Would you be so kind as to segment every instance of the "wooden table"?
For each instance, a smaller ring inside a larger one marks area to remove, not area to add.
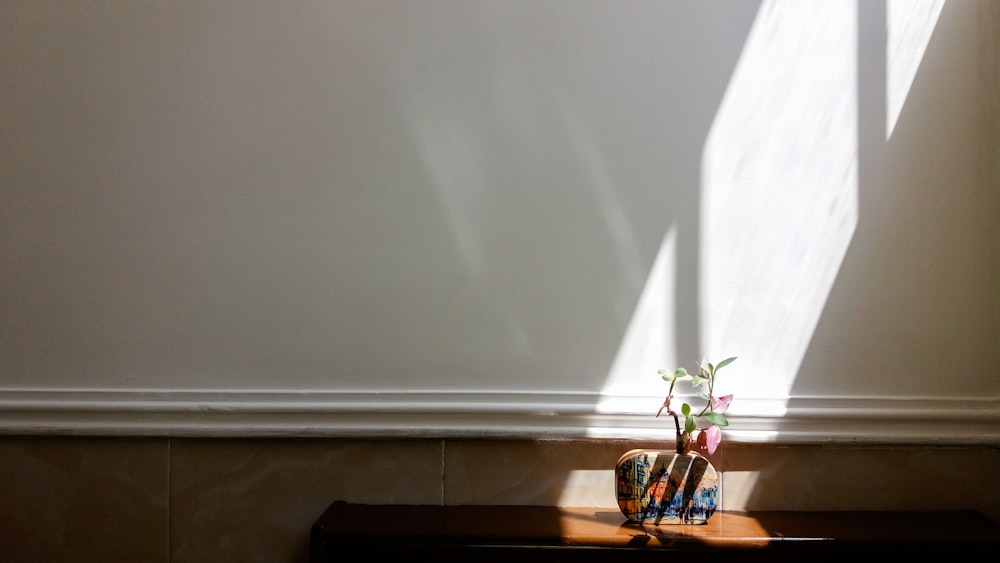
[[[312,563],[355,560],[363,554],[381,557],[398,556],[470,561],[642,561],[680,555],[712,554],[706,561],[803,561],[802,556],[856,556],[874,552],[891,556],[920,555],[919,562],[931,557],[986,553],[991,560],[1000,552],[1000,525],[973,511],[919,512],[718,512],[704,525],[644,525],[628,522],[618,510],[602,508],[565,508],[534,506],[462,506],[353,504],[339,501],[332,503],[310,530],[310,559]]]

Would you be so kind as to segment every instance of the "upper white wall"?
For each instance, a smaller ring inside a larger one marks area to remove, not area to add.
[[[0,390],[438,392],[459,401],[465,392],[497,392],[629,399],[619,410],[652,413],[665,388],[655,371],[733,355],[741,358],[722,374],[740,396],[793,405],[796,398],[983,399],[994,414],[1000,393],[997,303],[998,72],[996,4],[985,1],[945,3],[892,133],[886,138],[886,10],[878,3],[845,3],[835,16],[810,20],[834,66],[823,67],[813,50],[782,48],[781,17],[795,2],[365,1],[331,2],[3,2],[0,6],[0,202]],[[777,159],[767,142],[786,139]]]

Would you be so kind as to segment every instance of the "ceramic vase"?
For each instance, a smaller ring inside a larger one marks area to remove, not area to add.
[[[616,493],[619,509],[630,521],[658,525],[674,524],[683,525],[706,524],[715,512],[720,501],[718,473],[708,459],[693,450],[681,454],[676,451],[635,449],[627,452],[621,456],[616,465]]]

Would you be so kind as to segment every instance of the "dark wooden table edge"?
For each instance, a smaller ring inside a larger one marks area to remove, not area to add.
[[[500,512],[516,509],[559,511],[575,509],[535,506],[433,505],[365,504],[336,501],[330,504],[310,529],[309,550],[311,563],[337,560],[347,541],[370,540],[374,549],[394,553],[416,553],[422,550],[462,557],[520,557],[540,551],[557,550],[563,555],[572,553],[574,560],[585,560],[589,557],[606,558],[614,554],[632,559],[668,552],[710,552],[717,554],[759,555],[856,554],[862,551],[928,556],[972,554],[1000,548],[1000,525],[978,510],[917,511],[753,511],[728,513],[764,517],[847,518],[861,514],[879,518],[892,519],[894,515],[905,515],[909,518],[922,514],[941,519],[958,519],[977,528],[974,532],[953,538],[945,537],[908,538],[904,543],[899,538],[881,539],[876,529],[868,537],[839,537],[835,534],[805,538],[770,537],[762,546],[735,538],[712,539],[676,536],[666,545],[651,547],[636,545],[575,544],[560,538],[476,535],[457,536],[441,529],[439,533],[368,536],[364,535],[338,535],[335,524],[352,507],[363,507],[367,510],[416,510],[431,519],[470,510],[480,513],[495,509]],[[622,518],[622,526],[635,526],[637,531],[649,531],[649,527]],[[606,508],[592,508],[596,511],[614,511]],[[574,510],[590,510],[590,507],[579,507]]]

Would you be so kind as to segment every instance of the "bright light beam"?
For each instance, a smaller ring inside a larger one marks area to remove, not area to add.
[[[945,0],[887,0],[887,50],[886,54],[887,70],[887,110],[886,141],[892,135],[935,26],[942,10]]]
[[[774,398],[788,396],[858,221],[857,44],[857,5],[849,2],[771,0],[762,4],[710,132],[704,149],[701,227],[702,340],[706,357],[720,359],[733,354],[741,359],[728,369],[754,375],[727,378],[725,390],[743,398],[757,397]]]

